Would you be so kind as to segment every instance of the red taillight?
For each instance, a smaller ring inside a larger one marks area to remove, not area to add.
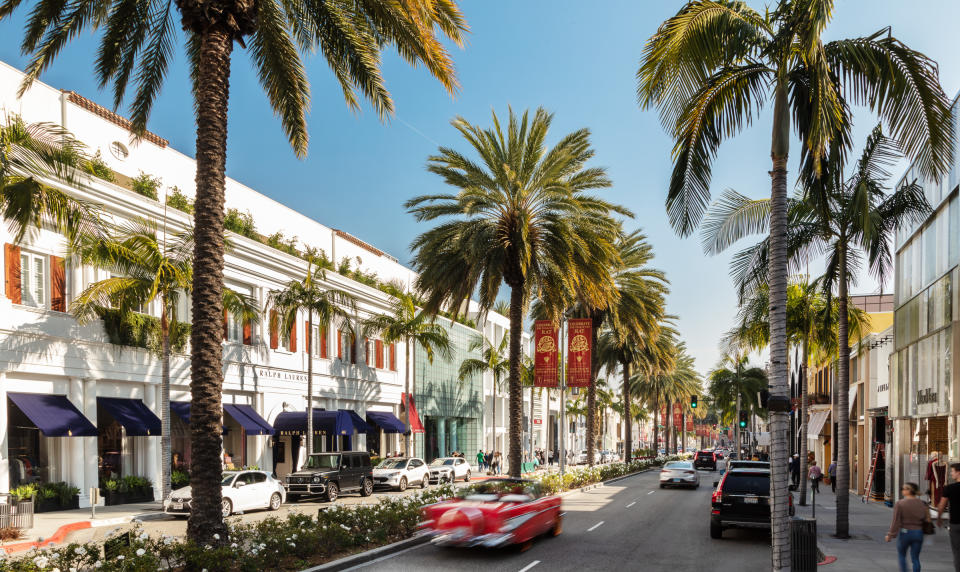
[[[715,453],[711,454],[713,455],[713,461],[716,462],[717,458],[717,457]]]
[[[722,496],[721,490],[717,490],[712,493],[711,502],[713,503],[717,503],[721,502]]]
[[[711,514],[715,515],[719,515],[720,514],[720,510],[718,509],[713,509],[711,512]]]

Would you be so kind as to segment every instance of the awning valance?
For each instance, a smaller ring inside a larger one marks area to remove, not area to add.
[[[97,397],[97,404],[104,407],[115,420],[123,426],[128,436],[161,436],[161,420],[139,399],[119,398]]]
[[[274,428],[255,411],[252,406],[245,404],[224,404],[223,407],[225,413],[229,415],[240,424],[248,435],[274,435]]]
[[[814,440],[818,439],[824,425],[830,414],[829,410],[825,411],[817,411],[810,414],[807,433],[808,440]]]
[[[376,425],[386,433],[402,433],[406,432],[406,425],[391,412],[369,411],[366,414],[367,421]]]
[[[97,428],[63,395],[33,394],[8,392],[7,396],[36,426],[46,437],[83,436],[98,436]]]
[[[191,402],[170,401],[170,409],[185,423],[189,424],[190,416]]]
[[[402,401],[408,412],[408,417],[410,421],[410,429],[412,433],[425,433],[425,431],[416,409],[415,400],[412,394],[402,393]]]
[[[348,414],[350,418],[353,428],[357,432],[361,432],[365,433],[371,429],[364,419],[357,413],[352,410],[339,409],[338,412],[344,412]]]
[[[351,435],[356,431],[365,432],[369,427],[355,412],[347,410],[327,411],[320,409],[313,409],[313,416],[314,433],[341,435]],[[301,411],[297,412],[283,412],[279,414],[273,425],[275,432],[282,435],[297,435],[306,433],[307,418],[306,412]]]

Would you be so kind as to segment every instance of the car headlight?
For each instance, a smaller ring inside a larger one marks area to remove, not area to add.
[[[317,476],[315,476],[312,478],[312,482],[315,483],[320,483],[321,481],[321,477]]]

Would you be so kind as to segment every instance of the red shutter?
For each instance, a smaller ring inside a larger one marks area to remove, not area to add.
[[[377,339],[375,342],[376,368],[383,369],[384,365],[384,351],[383,344],[382,340]]]
[[[226,340],[228,339],[228,310],[224,307],[223,314],[223,339]]]
[[[342,332],[341,330],[337,330],[337,358],[342,360],[343,358]]]
[[[327,333],[324,328],[320,328],[318,334],[320,338],[319,340],[320,346],[320,357],[325,359],[328,358],[327,339]]]
[[[312,322],[309,321],[305,321],[305,346],[308,356],[313,356],[312,339]]]
[[[13,303],[18,304],[22,303],[21,277],[20,256],[20,247],[9,243],[5,245],[5,271],[6,295]]]
[[[290,334],[289,347],[289,351],[293,352],[297,352],[297,328],[296,317],[291,326]]]
[[[51,310],[62,312],[66,312],[65,293],[65,269],[63,257],[50,256],[51,280]]]
[[[243,345],[252,345],[252,333],[251,322],[248,320],[243,323]]]
[[[389,347],[389,355],[390,371],[396,371],[396,343],[391,343]]]
[[[277,315],[275,310],[271,310],[269,314],[269,326],[270,342],[269,344],[271,349],[277,349],[278,347]]]

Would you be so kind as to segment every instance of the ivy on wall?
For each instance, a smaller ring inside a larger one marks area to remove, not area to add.
[[[114,345],[143,348],[158,356],[162,354],[162,344],[160,322],[159,318],[135,312],[122,312],[116,309],[106,309],[101,312],[101,316],[108,339]],[[184,322],[170,321],[170,345],[172,353],[183,353],[189,340],[192,325]]]

